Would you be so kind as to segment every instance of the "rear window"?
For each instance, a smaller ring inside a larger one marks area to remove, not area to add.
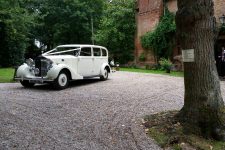
[[[101,56],[101,52],[100,48],[93,48],[94,57],[95,56]]]
[[[92,56],[91,49],[90,47],[84,48],[86,47],[82,48],[81,47],[80,56]]]
[[[105,49],[102,49],[102,56],[107,56],[107,53]]]

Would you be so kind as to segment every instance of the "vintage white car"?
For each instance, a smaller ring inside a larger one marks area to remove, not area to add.
[[[38,83],[53,83],[53,86],[57,89],[62,89],[66,88],[71,80],[75,80],[94,77],[100,77],[101,80],[105,80],[108,78],[108,74],[111,73],[111,69],[108,63],[108,51],[105,47],[93,45],[73,45],[61,45],[45,53],[38,57],[33,61],[32,59],[28,59],[24,64],[18,67],[15,74],[15,80],[19,80],[21,84],[25,87],[31,87]]]

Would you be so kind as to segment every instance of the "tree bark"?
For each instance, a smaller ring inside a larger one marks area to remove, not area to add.
[[[184,105],[180,112],[180,115],[183,121],[195,127],[197,127],[202,135],[209,137],[213,137],[219,140],[225,140],[224,123],[225,125],[224,104],[221,94],[220,83],[216,68],[214,56],[214,32],[216,28],[215,23],[216,23],[214,15],[213,2],[212,0],[178,0],[178,10],[176,15],[177,35],[181,45],[182,50],[194,49],[195,61],[193,62],[184,62],[184,78],[185,88]],[[197,128],[192,128],[190,129],[194,130]]]

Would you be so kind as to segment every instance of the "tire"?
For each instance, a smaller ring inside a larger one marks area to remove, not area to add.
[[[20,82],[24,87],[29,88],[33,87],[35,84],[36,83],[31,83],[27,80],[20,80]]]
[[[100,76],[100,80],[104,81],[108,79],[108,71],[105,67],[103,74],[103,75]]]
[[[53,84],[54,89],[61,90],[67,88],[69,83],[69,77],[67,73],[68,72],[62,71],[61,71],[58,76],[55,80]]]

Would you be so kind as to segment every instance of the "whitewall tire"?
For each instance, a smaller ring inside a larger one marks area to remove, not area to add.
[[[102,75],[100,77],[101,81],[102,79],[103,81],[108,79],[108,70],[105,68]]]
[[[69,81],[68,74],[66,72],[62,71],[62,73],[61,71],[56,79],[55,78],[54,84],[54,88],[60,90],[64,89],[68,87]]]

